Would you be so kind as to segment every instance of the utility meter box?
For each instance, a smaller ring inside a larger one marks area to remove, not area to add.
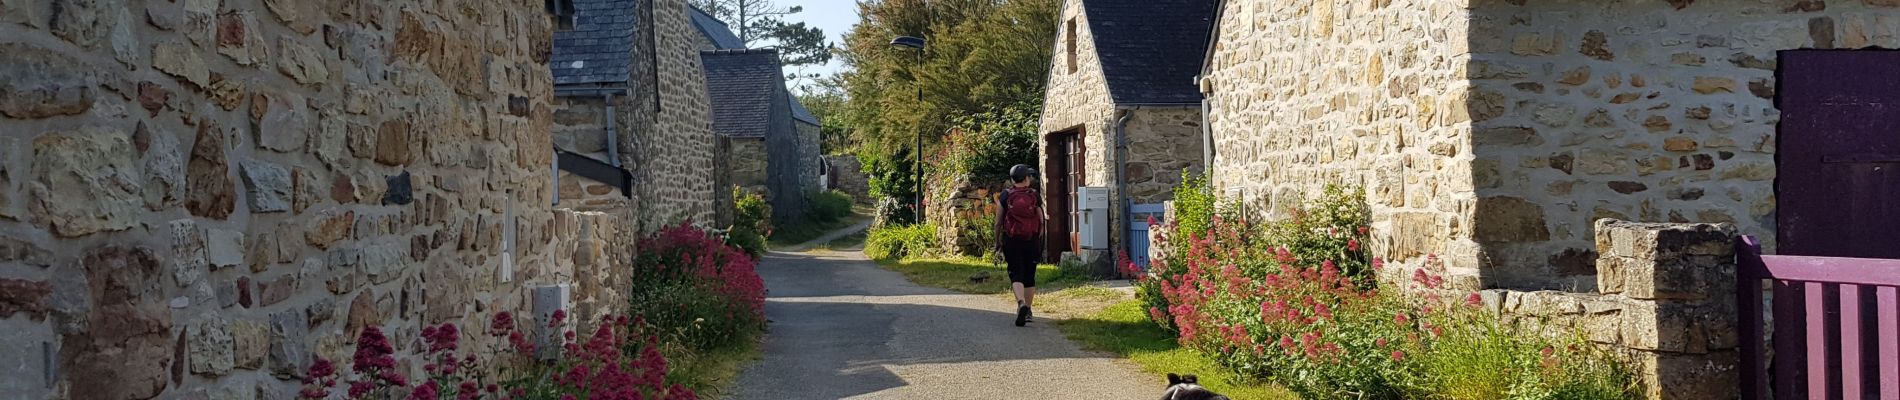
[[[1109,195],[1107,187],[1081,187],[1077,189],[1076,209],[1077,219],[1076,223],[1078,247],[1082,249],[1092,249],[1099,250],[1108,248],[1109,218],[1110,214],[1109,205]]]

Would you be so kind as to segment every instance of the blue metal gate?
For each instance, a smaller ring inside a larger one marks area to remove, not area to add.
[[[1151,218],[1157,224],[1164,223],[1166,204],[1136,204],[1130,208],[1130,218],[1129,231],[1127,235],[1128,253],[1131,260],[1145,271],[1149,265],[1150,237],[1150,222]]]

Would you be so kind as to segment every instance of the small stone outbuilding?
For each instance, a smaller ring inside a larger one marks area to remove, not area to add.
[[[709,99],[697,49],[692,44],[700,34],[691,20],[694,10],[689,6],[657,0],[571,0],[572,22],[556,23],[550,65],[555,85],[554,138],[558,160],[563,161],[558,194],[563,205],[589,210],[632,213],[645,230],[686,220],[710,221],[718,198],[726,195],[712,184],[714,151]]]
[[[1362,185],[1373,209],[1373,252],[1395,264],[1414,265],[1433,253],[1448,262],[1460,287],[1583,289],[1596,287],[1593,221],[1608,218],[1653,222],[1724,222],[1761,239],[1770,250],[1786,254],[1900,258],[1900,212],[1890,198],[1900,187],[1900,131],[1879,105],[1900,101],[1900,54],[1867,47],[1900,48],[1900,3],[1879,0],[1787,1],[1691,0],[1654,1],[1324,0],[1315,2],[1221,1],[1219,19],[1201,80],[1214,140],[1210,173],[1216,184],[1261,211],[1277,212],[1328,184]]]
[[[773,219],[778,222],[796,221],[803,216],[811,195],[822,188],[818,178],[820,165],[817,130],[798,128],[809,123],[797,121],[795,102],[787,101],[789,95],[785,87],[777,49],[749,49],[745,50],[718,50],[702,52],[715,116],[715,131],[728,145],[729,182],[736,187],[765,194],[773,209]]]
[[[1126,238],[1131,220],[1130,204],[1158,204],[1172,199],[1172,190],[1186,173],[1198,174],[1204,164],[1201,95],[1193,85],[1215,10],[1210,2],[1195,0],[1077,0],[1066,2],[1061,13],[1040,124],[1039,155],[1052,232],[1075,232],[1074,193],[1077,187],[1106,186],[1110,192],[1109,247],[1102,249],[1080,249],[1071,234],[1049,234],[1046,258],[1056,261],[1063,252],[1074,252],[1095,260],[1130,249]]]

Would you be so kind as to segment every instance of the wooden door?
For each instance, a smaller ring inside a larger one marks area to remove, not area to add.
[[[1075,201],[1080,198],[1079,188],[1087,186],[1086,147],[1086,137],[1079,131],[1068,141],[1069,147],[1068,165],[1067,170],[1069,174],[1068,185],[1065,189],[1069,194],[1068,198],[1070,203],[1069,228],[1068,233],[1070,238],[1068,251],[1080,254],[1080,246],[1079,227],[1073,221],[1081,221],[1081,210],[1074,206]]]
[[[1078,132],[1064,132],[1049,135],[1045,148],[1045,158],[1043,171],[1048,180],[1043,185],[1042,189],[1045,196],[1045,205],[1049,220],[1045,228],[1044,259],[1051,262],[1059,262],[1062,251],[1072,251],[1074,242],[1073,231],[1073,182],[1074,176],[1071,171],[1072,161],[1073,143],[1077,142]]]
[[[1778,133],[1776,190],[1778,254],[1789,255],[1874,258],[1900,258],[1900,51],[1865,50],[1861,51],[1799,50],[1780,52],[1778,108],[1783,112]]]

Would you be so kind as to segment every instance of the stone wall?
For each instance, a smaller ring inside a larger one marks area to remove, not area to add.
[[[634,199],[623,194],[619,188],[562,170],[557,183],[558,207],[580,211],[594,211],[612,213],[626,212],[632,218],[638,218]]]
[[[796,178],[805,191],[816,192],[824,189],[824,183],[820,177],[822,157],[820,150],[820,143],[822,131],[820,126],[794,121],[794,125],[798,137],[797,146],[797,153]]]
[[[1172,199],[1174,188],[1180,184],[1184,172],[1202,174],[1203,149],[1201,111],[1196,107],[1171,107],[1167,108],[1142,108],[1132,111],[1132,117],[1126,127],[1127,142],[1125,171],[1129,199],[1136,204],[1161,203]]]
[[[1084,147],[1084,186],[1104,186],[1110,189],[1110,210],[1123,210],[1124,195],[1137,204],[1158,203],[1172,199],[1172,189],[1179,184],[1183,171],[1200,172],[1202,163],[1201,112],[1198,105],[1118,107],[1111,98],[1103,73],[1090,27],[1080,2],[1069,2],[1065,6],[1058,28],[1057,46],[1053,57],[1040,125],[1041,138],[1038,142],[1038,159],[1043,161],[1044,182],[1051,182],[1047,157],[1050,135],[1079,132]],[[1125,130],[1127,142],[1127,195],[1116,185],[1118,156],[1115,140],[1118,119],[1125,112],[1129,117]],[[1123,213],[1111,212],[1109,228],[1110,249],[1123,249],[1127,222]],[[1070,42],[1074,44],[1073,67],[1069,55]],[[1070,23],[1074,26],[1074,37],[1070,38]],[[1112,267],[1113,261],[1097,264]],[[1067,190],[1049,187],[1045,190]]]
[[[938,247],[965,256],[980,256],[994,248],[994,218],[1000,211],[997,197],[1006,186],[1007,182],[977,182],[969,175],[949,176],[933,172],[926,175],[926,218],[936,229]]]
[[[1417,264],[1434,252],[1449,265],[1448,278],[1456,286],[1475,287],[1480,254],[1471,215],[1476,204],[1467,146],[1471,143],[1465,77],[1467,0],[1336,1],[1325,0],[1316,2],[1226,2],[1217,25],[1217,48],[1205,69],[1202,86],[1215,145],[1211,181],[1227,195],[1244,199],[1250,209],[1278,215],[1331,183],[1363,186],[1374,215],[1372,252],[1394,264]],[[1497,223],[1490,232],[1500,234],[1528,234]]]
[[[1390,260],[1411,261],[1435,252],[1452,265],[1453,283],[1464,287],[1587,288],[1596,284],[1590,220],[1612,218],[1659,222],[1728,222],[1773,244],[1776,125],[1781,117],[1774,106],[1776,51],[1809,48],[1900,47],[1900,6],[1884,1],[1554,1],[1530,3],[1506,0],[1447,1],[1417,0],[1390,2],[1320,2],[1311,6],[1228,3],[1205,84],[1217,143],[1213,173],[1216,185],[1272,213],[1329,183],[1365,186],[1374,212],[1374,253]]]
[[[658,53],[659,104],[656,129],[649,134],[635,134],[635,147],[644,158],[636,165],[636,183],[641,189],[636,195],[641,199],[642,231],[651,231],[668,224],[690,219],[696,221],[712,221],[717,197],[725,194],[722,188],[714,188],[716,140],[712,130],[710,102],[706,89],[704,71],[697,47],[700,35],[692,25],[685,0],[648,0],[653,6],[655,48]]]
[[[1600,293],[1572,293],[1552,291],[1526,292],[1487,290],[1480,293],[1487,309],[1499,314],[1503,321],[1559,338],[1582,336],[1590,341],[1629,357],[1635,374],[1643,383],[1643,397],[1653,399],[1697,399],[1734,398],[1739,387],[1738,337],[1736,332],[1734,226],[1730,224],[1670,224],[1634,223],[1605,219],[1594,224],[1597,277]]]
[[[761,138],[724,138],[730,145],[730,153],[727,159],[728,168],[725,172],[732,187],[738,188],[767,196],[772,196],[767,189],[767,154],[765,150],[765,140]]]
[[[1499,274],[1506,281],[1527,281],[1530,277],[1589,273],[1591,219],[1612,218],[1659,222],[1728,222],[1762,239],[1772,253],[1775,224],[1776,131],[1780,116],[1775,106],[1777,51],[1809,48],[1900,47],[1900,4],[1882,1],[1716,1],[1652,3],[1567,1],[1515,5],[1504,1],[1481,1],[1473,16],[1471,41],[1472,117],[1475,122],[1474,177],[1481,202],[1510,202],[1524,212],[1507,218],[1529,218],[1538,233],[1487,248],[1493,261],[1514,268]]]
[[[873,200],[870,196],[868,178],[862,169],[862,165],[855,155],[845,154],[823,157],[830,165],[829,174],[833,190],[839,191],[851,196],[855,204],[868,205],[872,204]]]
[[[8,287],[0,328],[6,335],[1,362],[0,391],[19,398],[121,399],[174,398],[290,398],[301,372],[314,357],[347,360],[355,332],[368,325],[394,325],[401,354],[412,353],[414,326],[448,321],[476,327],[495,311],[526,309],[530,287],[572,283],[583,315],[606,311],[614,304],[615,270],[604,268],[630,256],[631,249],[605,245],[622,241],[633,227],[611,216],[553,210],[551,206],[551,90],[546,63],[552,34],[539,4],[455,1],[303,2],[272,0],[0,2],[0,149],[0,286]],[[419,363],[403,362],[405,372],[417,377]]]
[[[555,147],[607,162],[611,157],[607,150],[608,142],[607,132],[608,104],[604,98],[592,96],[582,97],[558,96],[552,101],[553,141]],[[615,212],[631,211],[635,201],[611,185],[561,171],[558,183],[558,206],[580,210]],[[636,125],[641,118],[634,117],[641,109],[626,97],[618,96],[613,99],[614,128],[617,132],[616,137],[621,145],[619,157],[623,164],[639,159],[639,155],[630,153],[633,140],[627,136],[631,132],[651,131],[651,125]]]

